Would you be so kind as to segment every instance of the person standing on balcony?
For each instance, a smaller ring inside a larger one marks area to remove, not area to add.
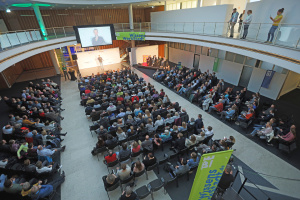
[[[241,39],[246,39],[248,33],[248,29],[250,24],[252,20],[252,10],[248,10],[247,12],[247,16],[244,21],[243,24],[244,22],[244,28],[243,35]]]
[[[282,8],[277,11],[277,16],[274,18],[273,19],[270,15],[270,19],[274,22],[272,25],[272,26],[269,31],[267,41],[264,43],[272,43],[274,36],[275,31],[277,30],[278,26],[281,21],[283,17],[282,12],[283,14],[284,8]]]
[[[240,34],[240,32],[242,25],[245,13],[245,10],[242,10],[244,11],[240,14],[239,19],[239,26],[238,31]]]
[[[240,13],[238,13],[236,8],[234,8],[232,13],[231,18],[229,21],[230,27],[230,37],[233,37],[234,31],[234,27],[237,22],[239,14]]]

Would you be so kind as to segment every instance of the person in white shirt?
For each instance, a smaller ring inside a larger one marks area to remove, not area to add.
[[[205,137],[208,137],[213,135],[213,131],[211,126],[208,126],[207,129],[203,129],[201,130],[205,133]]]
[[[250,24],[252,20],[252,10],[248,10],[247,12],[247,16],[243,22],[244,26],[244,28],[243,35],[241,39],[246,39],[248,33],[248,29]]]

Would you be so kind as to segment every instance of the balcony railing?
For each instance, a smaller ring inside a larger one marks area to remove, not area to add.
[[[230,23],[210,22],[196,22],[174,23],[156,23],[146,22],[144,23],[134,23],[134,29],[130,30],[130,24],[126,23],[114,24],[115,30],[117,32],[128,32],[132,31],[139,32],[152,32],[175,33],[183,33],[188,34],[221,37],[230,37]],[[0,33],[1,50],[3,51],[22,45],[34,42],[42,41],[65,37],[74,36],[75,34],[72,26],[67,26],[65,27],[60,27],[46,28],[47,36],[42,36],[40,29],[35,29],[16,31],[9,31]],[[274,35],[273,43],[268,43],[266,44],[280,46],[286,48],[300,49],[300,24],[280,24]],[[272,24],[264,23],[251,23],[248,30],[248,34],[246,40],[253,42],[266,42],[269,30]],[[235,23],[234,30],[233,39],[242,39],[244,29],[243,24]]]

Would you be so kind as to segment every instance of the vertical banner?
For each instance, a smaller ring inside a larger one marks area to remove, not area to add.
[[[275,71],[271,70],[267,70],[261,86],[261,87],[268,88],[275,73]]]
[[[143,55],[143,63],[147,63],[147,60],[149,56],[152,56],[150,55]]]
[[[191,192],[190,193],[189,200],[211,200],[212,197],[216,188],[217,188],[219,181],[221,178],[224,170],[230,158],[233,151],[234,150],[228,150],[226,151],[217,152],[213,153],[203,154],[200,161],[194,181]]]
[[[218,71],[219,59],[220,58],[215,58],[213,67],[213,71],[216,72]]]

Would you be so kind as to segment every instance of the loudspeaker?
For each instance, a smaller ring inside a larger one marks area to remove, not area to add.
[[[128,52],[131,52],[131,48],[129,46],[127,49]]]
[[[75,54],[73,55],[72,56],[72,60],[77,60],[77,55]]]

